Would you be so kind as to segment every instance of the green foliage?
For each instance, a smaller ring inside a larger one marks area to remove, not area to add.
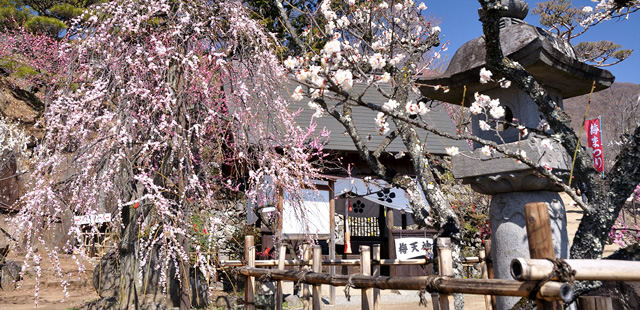
[[[584,61],[592,62],[599,66],[608,66],[622,61],[629,57],[633,51],[629,49],[622,49],[622,46],[611,41],[603,40],[604,41],[588,42],[581,42],[574,47],[576,51]],[[610,59],[616,59],[611,63],[604,63]]]
[[[37,70],[21,62],[15,60],[11,58],[2,58],[0,61],[0,67],[4,69],[9,72],[12,77],[25,78],[30,78],[35,77],[40,74]]]
[[[30,0],[0,0],[0,28],[14,29],[21,26],[31,31],[40,32],[54,38],[60,37],[69,26],[69,22],[74,18],[79,16],[83,13],[85,9],[94,4],[102,2],[104,0],[68,0],[64,1]]]
[[[33,16],[24,24],[25,28],[33,32],[39,32],[47,35],[51,37],[58,37],[62,31],[66,29],[67,27],[65,23],[57,19],[52,17],[40,16]]]
[[[82,14],[85,8],[79,8],[67,3],[62,4],[57,4],[53,6],[49,9],[50,14],[56,18],[63,21],[68,21]]]
[[[23,24],[29,17],[31,13],[28,9],[21,8],[16,1],[8,0],[0,0],[0,25],[10,28],[15,28],[15,26]]]

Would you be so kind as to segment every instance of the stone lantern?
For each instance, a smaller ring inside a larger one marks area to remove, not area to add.
[[[557,257],[568,258],[569,246],[564,205],[559,195],[561,188],[541,177],[527,166],[511,158],[506,158],[500,154],[485,156],[477,150],[453,158],[453,175],[472,187],[475,191],[492,196],[489,215],[492,234],[493,259],[495,278],[512,279],[509,268],[512,258],[529,256],[528,244],[525,225],[524,205],[531,202],[544,202],[548,204],[552,227],[554,249]],[[527,3],[520,0],[502,0],[502,4],[508,8],[502,12],[500,36],[503,53],[506,57],[518,62],[542,84],[546,91],[562,109],[562,99],[589,93],[595,80],[596,91],[608,88],[615,79],[610,72],[583,63],[576,56],[572,46],[562,39],[542,29],[530,25],[523,21],[528,11]],[[474,99],[475,92],[499,99],[506,111],[504,120],[516,122],[529,128],[537,128],[543,116],[529,96],[514,85],[506,89],[493,82],[482,85],[479,81],[479,71],[486,65],[484,36],[465,43],[455,54],[443,75],[417,80],[418,85],[439,85],[448,87],[450,91],[446,93],[429,86],[420,86],[421,95],[429,98],[460,105],[466,88],[464,103],[467,108]],[[562,177],[567,177],[571,166],[571,158],[558,143],[552,142],[553,149],[549,150],[541,146],[542,137],[531,134],[522,139],[517,128],[502,126],[499,136],[494,130],[482,131],[479,127],[479,120],[485,116],[480,114],[472,119],[472,131],[476,136],[500,143],[515,151],[523,150],[532,161],[551,165],[553,172]],[[512,297],[498,297],[498,309],[509,309],[520,299]]]

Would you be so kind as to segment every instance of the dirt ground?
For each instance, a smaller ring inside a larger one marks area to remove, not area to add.
[[[59,277],[54,272],[53,267],[46,257],[42,259],[42,275],[39,280],[37,309],[68,309],[79,308],[86,303],[97,299],[98,297],[91,283],[91,276],[93,272],[92,264],[86,263],[86,272],[83,274],[79,274],[77,265],[74,259],[69,255],[60,255],[60,266],[65,279],[69,282],[68,292],[69,296],[63,301],[64,294]],[[30,267],[26,269],[24,278],[21,282],[20,287],[15,290],[0,290],[0,309],[9,309],[13,310],[32,309],[36,307],[35,301],[36,273],[34,267]],[[22,263],[24,256],[16,255],[16,253],[10,253],[6,259],[18,261]]]

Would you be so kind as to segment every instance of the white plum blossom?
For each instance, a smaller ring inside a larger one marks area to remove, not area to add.
[[[303,82],[307,80],[307,79],[311,77],[311,72],[308,70],[301,70],[297,73],[296,74],[296,79],[299,81]]]
[[[492,154],[493,150],[490,146],[486,145],[480,149],[480,150],[482,154],[486,156],[490,156]]]
[[[420,10],[426,10],[427,8],[427,6],[423,3],[425,2],[421,2],[420,5],[418,5],[417,9]]]
[[[497,107],[501,104],[500,103],[499,99],[493,99],[489,101],[489,106],[492,108]]]
[[[431,28],[431,32],[432,34],[439,33],[441,32],[441,28],[439,26],[435,26]]]
[[[376,124],[378,127],[378,131],[380,135],[383,135],[389,132],[390,128],[388,122],[386,122],[387,117],[386,117],[384,113],[380,112],[378,112],[376,119],[375,117]]]
[[[490,97],[486,95],[482,95],[477,92],[474,95],[475,101],[480,107],[484,107],[488,105],[491,100],[491,98]]]
[[[495,106],[497,107],[492,107],[489,112],[492,117],[498,119],[504,117],[505,113],[505,111],[504,107],[500,106]]]
[[[424,109],[421,109],[421,107],[419,103],[415,103],[412,101],[407,102],[407,103],[405,108],[407,113],[411,115],[421,114],[422,115],[426,113],[427,112],[423,110],[427,107],[423,105],[425,104],[421,102]]]
[[[505,89],[510,87],[511,85],[511,81],[507,80],[503,78],[504,79],[501,79],[499,83],[501,88],[505,88]]]
[[[430,110],[423,101],[421,101],[417,104],[419,105],[418,112],[419,115],[424,115],[430,111]]]
[[[334,81],[341,87],[345,90],[349,90],[352,88],[353,84],[353,77],[351,71],[347,70],[344,70],[340,69],[342,70],[337,70],[337,71],[334,76]]]
[[[390,81],[391,76],[390,75],[388,72],[386,72],[381,76],[379,81],[382,83],[386,83]]]
[[[325,54],[329,54],[336,53],[340,52],[341,48],[341,42],[336,39],[335,39],[326,43],[323,49],[323,51]]]
[[[406,56],[405,54],[399,54],[394,57],[394,58],[389,61],[390,64],[395,66],[396,65],[403,60]]]
[[[472,114],[477,115],[481,113],[482,113],[482,107],[476,102],[474,102],[470,108],[469,110]]]
[[[291,56],[289,56],[284,62],[285,67],[289,69],[293,69],[298,66],[298,62],[296,58]]]
[[[387,111],[391,111],[398,107],[399,105],[399,103],[395,100],[391,99],[385,103],[382,108],[383,110]]]
[[[460,153],[458,147],[452,146],[451,147],[447,147],[445,148],[446,152],[449,156],[455,156]]]
[[[518,128],[520,130],[522,137],[524,137],[528,135],[528,130],[525,126],[521,125],[519,125]]]
[[[324,116],[324,111],[320,105],[314,101],[309,101],[308,106],[316,111],[315,112],[313,115],[314,118],[319,118]]]
[[[542,145],[543,149],[549,150],[553,150],[553,147],[550,139],[543,139],[541,142],[541,147]]]
[[[479,121],[479,126],[481,130],[486,131],[491,130],[491,126],[486,122],[482,120]]]
[[[292,95],[292,99],[295,101],[299,101],[303,99],[303,91],[302,86],[297,86]]]
[[[376,53],[369,58],[369,63],[371,66],[373,70],[380,69],[381,69],[386,65],[386,61],[384,57],[380,53]]]
[[[385,1],[384,1],[379,4],[379,8],[383,10],[388,8],[389,6],[387,2]]]
[[[491,80],[492,72],[483,67],[480,71],[480,83],[485,84]]]
[[[384,47],[384,43],[381,41],[379,40],[372,43],[371,47],[374,51],[378,51],[383,49]]]
[[[397,11],[401,11],[403,9],[403,5],[400,3],[398,3],[394,5],[394,9]]]
[[[593,12],[593,8],[590,6],[586,6],[582,8],[582,11],[585,13],[589,13]]]
[[[527,158],[527,154],[524,150],[520,150],[519,153],[520,156],[524,158]]]

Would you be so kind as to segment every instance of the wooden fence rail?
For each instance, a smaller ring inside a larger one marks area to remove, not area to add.
[[[395,265],[425,265],[433,262],[433,259],[407,259],[403,260],[397,259],[380,259],[378,260],[372,260],[372,265],[390,266]],[[360,259],[325,259],[321,261],[323,266],[360,266]],[[314,262],[307,260],[290,259],[284,261],[285,266],[312,266]],[[221,260],[219,263],[220,267],[241,267],[246,265],[240,260]],[[278,260],[256,260],[256,267],[273,267],[278,266],[279,262]],[[472,265],[484,261],[478,257],[461,257],[461,263]]]

